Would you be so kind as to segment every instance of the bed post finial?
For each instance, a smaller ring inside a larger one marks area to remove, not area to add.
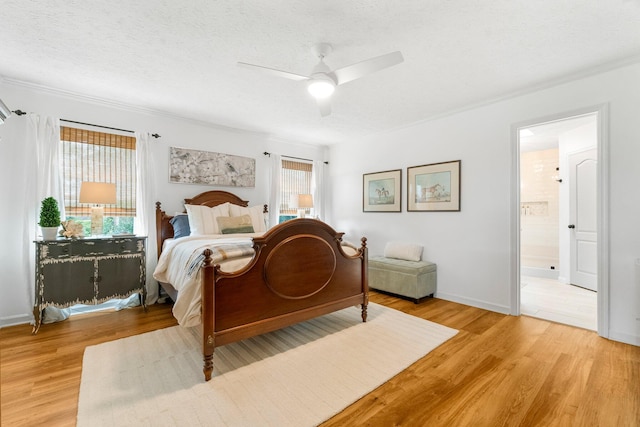
[[[210,266],[212,262],[211,254],[212,256],[213,252],[211,251],[212,250],[208,248],[203,251],[204,258],[205,256],[204,262],[204,266]]]

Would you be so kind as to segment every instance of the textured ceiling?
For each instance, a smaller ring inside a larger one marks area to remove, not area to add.
[[[180,1],[138,0],[86,1],[78,0],[30,1],[4,0],[0,6],[0,75],[8,82],[14,80],[231,127],[267,133],[273,137],[302,142],[331,144],[393,129],[581,75],[640,60],[640,0],[330,0],[322,1],[206,0]],[[308,75],[317,61],[310,49],[317,42],[330,42],[334,49],[325,62],[333,69],[400,49],[406,62],[338,87],[332,99],[332,115],[322,119],[303,82],[290,81],[236,66],[241,61]]]

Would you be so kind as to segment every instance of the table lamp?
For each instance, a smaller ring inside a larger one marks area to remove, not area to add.
[[[91,211],[91,235],[103,235],[103,225],[104,207],[99,205],[116,204],[116,185],[112,183],[94,182],[82,182],[81,185],[79,198],[79,202],[82,203],[92,204]]]
[[[313,199],[311,194],[292,194],[290,197],[289,207],[298,209],[298,218],[305,218],[306,213],[306,209],[313,208]]]

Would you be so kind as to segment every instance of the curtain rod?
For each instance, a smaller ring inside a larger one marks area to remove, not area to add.
[[[311,162],[313,162],[313,160],[311,159],[301,158],[292,156],[282,155],[282,157],[299,160]],[[270,157],[271,153],[265,151],[263,154]],[[322,162],[325,164],[329,164],[329,162],[327,161]]]
[[[60,119],[60,121],[77,124],[91,126],[100,128],[113,130],[125,132],[130,133],[135,133],[134,131],[117,128],[99,125],[82,122],[65,119]],[[160,138],[160,134],[155,133],[150,135],[154,137],[155,138]]]

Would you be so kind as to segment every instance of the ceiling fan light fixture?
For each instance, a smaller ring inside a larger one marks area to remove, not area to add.
[[[331,96],[337,86],[360,78],[367,75],[398,64],[404,61],[402,54],[398,51],[375,57],[337,69],[331,70],[324,62],[324,58],[333,51],[331,45],[327,43],[319,43],[313,47],[312,51],[319,61],[308,76],[238,61],[238,65],[247,68],[257,69],[272,75],[298,81],[306,81],[308,91],[315,99],[322,117],[331,115]]]
[[[322,99],[330,97],[333,93],[335,89],[335,84],[330,78],[326,77],[327,78],[315,78],[309,82],[308,87],[308,91],[314,98],[318,99]]]

